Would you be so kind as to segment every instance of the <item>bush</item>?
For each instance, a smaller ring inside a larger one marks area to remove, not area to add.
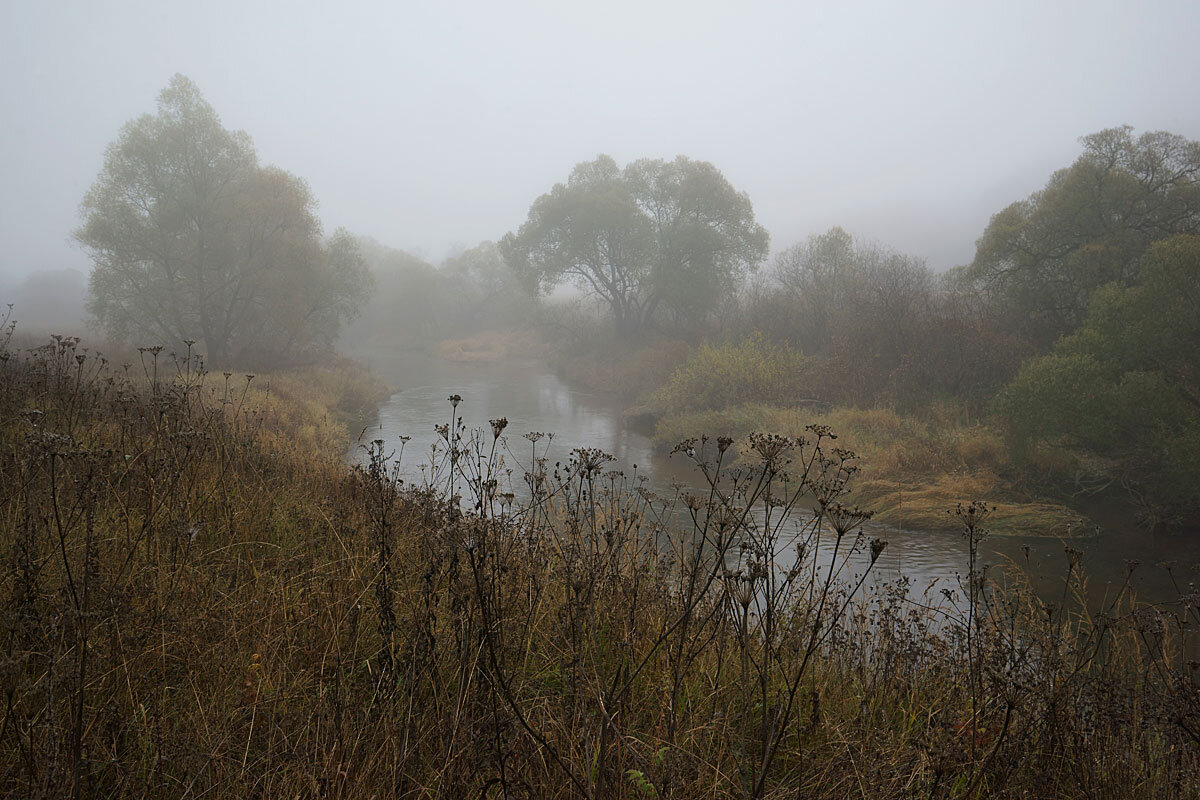
[[[798,396],[808,359],[787,345],[776,345],[766,340],[761,333],[754,333],[738,344],[721,346],[701,345],[688,361],[675,370],[665,386],[654,394],[651,402],[666,413],[673,414],[721,409],[749,403],[765,403],[784,406],[793,404]]]
[[[682,340],[668,338],[656,338],[636,345],[601,332],[587,342],[571,343],[561,346],[552,360],[553,367],[569,384],[589,391],[614,392],[627,402],[643,401],[662,385],[663,377],[671,374],[692,354],[692,347]]]
[[[1196,342],[1200,340],[1200,293],[1196,289],[1200,272],[1200,236],[1181,236],[1153,245],[1142,262],[1138,286],[1123,288],[1113,285],[1101,288],[1092,299],[1087,320],[1079,331],[1058,341],[1052,353],[1026,364],[995,402],[995,410],[1005,423],[1016,451],[1023,453],[1040,444],[1063,444],[1093,458],[1112,462],[1112,479],[1131,487],[1148,524],[1181,527],[1200,525],[1200,461],[1193,444],[1200,429],[1200,409],[1196,388]]]

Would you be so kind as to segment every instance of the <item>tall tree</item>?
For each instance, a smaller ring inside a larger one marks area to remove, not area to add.
[[[1200,143],[1165,132],[1146,133],[1135,138],[1129,126],[1105,130],[1083,138],[1084,152],[1072,166],[1054,174],[1044,189],[996,214],[979,240],[976,254],[966,274],[1010,312],[1013,323],[1045,347],[1083,322],[1092,292],[1110,282],[1128,286],[1137,274],[1139,261],[1151,243],[1177,234],[1200,232]]]
[[[158,98],[158,113],[130,121],[107,151],[103,169],[80,206],[84,222],[75,234],[94,260],[89,310],[114,338],[149,342],[201,340],[210,359],[221,364],[243,354],[286,356],[332,338],[330,330],[352,314],[365,286],[362,262],[335,236],[336,254],[323,246],[312,194],[302,180],[280,169],[260,166],[248,135],[226,129],[193,82],[177,74]]]
[[[713,165],[680,156],[673,161],[641,159],[621,169],[611,157],[605,156],[577,165],[568,180],[534,201],[525,224],[499,242],[501,253],[514,272],[537,291],[546,291],[568,280],[608,304],[618,331],[630,333],[647,327],[663,309],[680,319],[697,320],[715,307],[723,294],[734,291],[745,275],[766,257],[769,241],[766,230],[756,223],[748,195],[736,191]]]

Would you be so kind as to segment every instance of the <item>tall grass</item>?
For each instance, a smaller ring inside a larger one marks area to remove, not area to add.
[[[20,797],[1173,797],[1196,796],[1200,713],[1194,661],[1196,595],[1184,585],[1177,604],[1146,608],[1124,591],[1101,615],[1086,611],[1076,556],[1067,551],[1061,599],[1044,604],[1016,578],[987,574],[972,557],[959,591],[931,598],[902,586],[872,588],[867,574],[887,544],[861,535],[866,512],[843,504],[860,466],[819,424],[794,437],[755,435],[737,466],[730,439],[682,441],[676,451],[706,477],[707,491],[659,497],[594,449],[551,464],[539,433],[509,445],[505,419],[474,431],[449,403],[439,457],[423,486],[406,485],[384,442],[373,443],[366,466],[352,471],[317,438],[286,442],[276,425],[320,425],[300,395],[272,394],[288,407],[267,414],[251,389],[262,377],[206,375],[191,357],[144,351],[141,364],[113,369],[70,339],[0,360],[0,542],[5,552],[0,792]],[[957,515],[975,553],[990,511],[972,503]]]
[[[732,437],[739,451],[749,453],[749,434],[756,430],[773,430],[794,434],[813,423],[826,425],[839,433],[839,443],[859,454],[865,468],[852,489],[855,501],[874,508],[877,521],[909,525],[927,530],[956,529],[959,523],[945,512],[963,497],[988,497],[1004,503],[990,517],[989,524],[996,533],[1056,536],[1094,530],[1084,517],[1061,503],[1039,499],[1023,484],[1028,465],[1014,462],[1001,435],[986,424],[948,418],[932,419],[899,413],[890,409],[835,408],[823,412],[750,403],[719,410],[669,416],[659,420],[654,438],[663,449],[680,438],[704,432]],[[1058,464],[1054,468],[1059,477],[1075,464]]]

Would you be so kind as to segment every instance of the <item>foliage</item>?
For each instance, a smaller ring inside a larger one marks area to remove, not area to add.
[[[494,328],[504,326],[519,328],[527,325],[536,308],[536,304],[518,278],[505,262],[496,243],[484,241],[445,260],[440,269],[455,288],[454,307],[445,310],[457,330]]]
[[[614,342],[614,335],[605,321],[595,320],[589,325],[575,316],[567,321],[573,333],[591,333],[589,337],[581,337],[574,341],[561,336],[554,344],[556,349],[551,363],[555,370],[570,384],[590,391],[616,393],[623,401],[640,404],[633,413],[652,413],[652,404],[647,402],[652,394],[661,388],[665,377],[672,375],[693,353],[695,347],[682,339],[662,337],[648,337],[635,343],[625,340]]]
[[[739,343],[718,346],[703,344],[680,366],[673,372],[663,387],[652,395],[651,403],[663,412],[671,414],[707,410],[715,410],[750,402],[790,404],[798,400],[805,376],[806,361],[802,355],[786,345],[776,345],[766,340],[761,333],[754,333]]]
[[[500,252],[516,274],[534,291],[544,292],[568,280],[607,303],[618,330],[628,333],[649,327],[664,310],[679,320],[700,320],[736,290],[745,274],[765,258],[768,248],[768,232],[755,222],[749,197],[736,191],[712,164],[679,157],[672,162],[644,159],[620,168],[610,156],[602,156],[576,166],[566,184],[559,184],[532,204],[526,223],[500,241]]]
[[[1059,342],[1050,354],[1026,364],[996,403],[1017,442],[1063,439],[1086,451],[1115,460],[1117,476],[1138,493],[1153,521],[1176,524],[1200,519],[1200,421],[1200,377],[1196,356],[1200,351],[1200,236],[1181,235],[1152,245],[1142,261],[1135,286],[1111,284],[1097,291],[1082,329]]]
[[[368,238],[361,238],[364,261],[374,283],[374,290],[363,305],[360,315],[346,326],[339,346],[357,355],[365,349],[400,348],[440,338],[445,331],[440,312],[450,306],[452,293],[434,266],[415,256],[386,246]]]
[[[865,577],[887,545],[860,532],[866,514],[836,500],[855,478],[856,462],[818,425],[806,437],[756,436],[754,461],[727,470],[723,442],[682,443],[711,483],[704,495],[656,496],[606,468],[607,454],[587,449],[552,467],[530,433],[524,501],[507,496],[503,419],[475,436],[455,414],[446,430],[436,481],[457,481],[474,513],[435,490],[402,485],[378,443],[365,467],[351,472],[335,456],[266,435],[300,408],[261,415],[244,378],[207,377],[190,358],[163,363],[147,351],[144,370],[110,371],[71,339],[0,360],[0,540],[7,555],[0,583],[6,703],[0,734],[0,794],[24,797],[490,797],[603,798],[624,796],[782,798],[963,798],[1195,796],[1200,699],[1184,658],[1195,643],[1195,603],[1136,604],[1127,585],[1097,614],[1079,602],[1085,581],[1069,548],[1054,605],[1041,602],[1022,581],[980,568],[977,550],[992,510],[973,502],[952,515],[972,545],[961,584],[921,595],[903,583],[868,591]]]
[[[106,152],[103,170],[80,206],[84,221],[75,235],[94,260],[89,308],[109,335],[119,341],[155,342],[175,346],[185,340],[199,341],[212,362],[223,365],[238,360],[288,359],[330,347],[342,322],[353,315],[369,284],[353,239],[341,231],[323,245],[313,197],[304,181],[279,169],[260,166],[248,135],[227,130],[191,81],[177,74],[158,98],[158,113],[130,121]]]
[[[515,276],[505,263],[496,244],[490,241],[484,241],[449,258],[443,263],[442,268],[446,273],[460,278],[466,283],[476,288],[479,293],[486,298],[494,299],[506,296],[515,296],[523,291]]]
[[[823,234],[810,236],[806,241],[792,246],[776,255],[773,264],[773,276],[784,296],[791,300],[795,318],[787,320],[792,325],[791,338],[806,352],[823,355],[831,352],[837,327],[834,316],[856,314],[856,300],[861,300],[861,290],[869,284],[869,273],[879,267],[884,251],[859,245],[843,228],[835,227]]]
[[[805,395],[831,404],[867,407],[882,403],[912,410],[951,397],[976,410],[1011,378],[1028,348],[999,330],[992,313],[958,282],[935,276],[920,259],[858,240],[838,227],[784,250],[775,259],[769,280],[748,292],[738,313],[725,326],[743,334],[762,329],[774,341],[786,342],[810,356],[822,379],[807,388]]]
[[[1014,325],[1045,347],[1084,321],[1093,291],[1109,282],[1126,287],[1135,282],[1141,257],[1151,243],[1181,233],[1200,233],[1200,142],[1164,132],[1147,132],[1136,138],[1128,126],[1104,130],[1083,138],[1084,152],[1071,167],[1054,173],[1044,189],[996,214],[979,240],[976,256],[967,273],[976,284],[1008,307]]]
[[[890,348],[896,351],[886,357],[892,364],[898,361],[898,353],[906,350],[908,342],[931,300],[933,276],[922,260],[869,244],[855,241],[844,229],[836,227],[824,234],[817,235],[780,253],[775,260],[775,276],[785,293],[797,301],[797,324],[804,327],[796,331],[796,342],[806,353],[830,355],[850,331],[846,319],[870,320],[873,324],[867,335],[872,338],[883,327],[891,334],[874,343],[876,348]]]

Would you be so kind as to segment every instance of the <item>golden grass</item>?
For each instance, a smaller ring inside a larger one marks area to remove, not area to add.
[[[875,511],[874,521],[901,526],[907,530],[961,530],[961,524],[951,511],[966,498],[986,500],[994,509],[986,525],[993,535],[1045,536],[1056,538],[1093,534],[1093,530],[1085,517],[1060,504],[1003,500],[1013,493],[993,472],[975,471],[958,473],[942,473],[927,481],[891,481],[865,477],[859,480],[851,495],[854,502]]]
[[[0,794],[13,797],[404,798],[585,797],[931,798],[1181,796],[1198,791],[1196,745],[1174,721],[1195,723],[1200,711],[1165,639],[1142,651],[1143,615],[1096,637],[1087,611],[1047,610],[1035,597],[995,587],[996,607],[979,618],[978,639],[963,641],[962,609],[935,618],[885,592],[831,624],[824,598],[814,603],[807,581],[769,616],[746,612],[765,573],[730,573],[691,550],[693,530],[655,527],[637,492],[592,492],[588,477],[569,477],[553,513],[529,514],[532,524],[467,516],[435,495],[405,494],[382,473],[349,469],[340,459],[341,420],[374,385],[350,364],[246,378],[148,386],[101,374],[80,379],[68,351],[49,363],[0,363],[0,522],[4,708],[0,728]],[[907,422],[873,412],[859,418],[864,445],[881,448]],[[689,576],[712,566],[716,579],[691,596]],[[830,634],[811,662],[802,657],[812,630]]]
[[[1037,500],[1016,487],[1005,475],[1017,475],[1021,470],[1011,461],[1002,436],[983,423],[967,424],[946,419],[931,421],[885,409],[840,408],[823,412],[750,404],[720,411],[670,417],[660,420],[654,438],[663,447],[693,435],[734,436],[743,455],[748,451],[747,435],[757,430],[793,436],[804,436],[807,424],[827,425],[838,435],[837,444],[858,454],[863,468],[851,498],[876,513],[876,520],[915,529],[956,530],[960,525],[950,512],[958,503],[970,499],[985,500],[998,508],[988,523],[994,534],[1042,535],[1056,537],[1093,532],[1094,524],[1082,515],[1061,504]]]

